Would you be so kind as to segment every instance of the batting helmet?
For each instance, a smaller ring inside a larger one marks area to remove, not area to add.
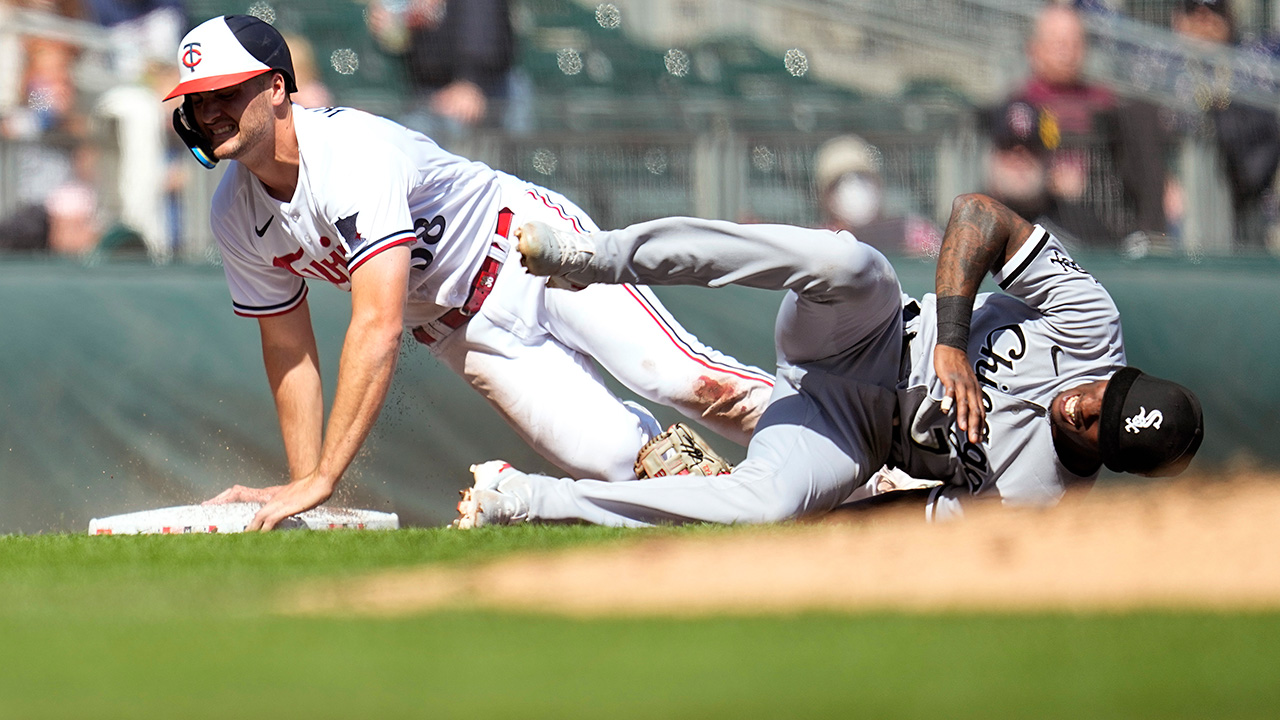
[[[177,57],[181,81],[164,99],[230,87],[267,72],[275,71],[284,76],[287,92],[297,92],[293,65],[289,49],[282,35],[270,24],[250,15],[226,15],[210,19],[188,32],[179,45]],[[175,130],[202,165],[211,168],[217,163],[208,140],[194,121],[189,97],[174,113],[173,120]]]

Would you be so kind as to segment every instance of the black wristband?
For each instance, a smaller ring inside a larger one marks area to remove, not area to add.
[[[973,305],[973,299],[965,296],[946,296],[936,298],[937,328],[937,343],[959,349],[967,352],[970,327]]]

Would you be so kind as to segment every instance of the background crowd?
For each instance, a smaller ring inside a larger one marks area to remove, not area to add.
[[[1258,16],[1266,3],[1225,0],[1170,0],[1141,20],[1162,51],[1136,50],[1108,40],[1108,57],[1132,55],[1132,67],[1178,76],[1169,86],[1186,90],[1192,102],[1179,103],[1095,71],[1093,25],[1127,13],[1125,7],[1098,1],[1033,5],[1018,48],[1024,65],[997,95],[951,91],[950,124],[942,128],[862,122],[859,107],[899,102],[901,94],[846,90],[812,72],[802,79],[812,88],[828,82],[838,92],[832,121],[805,120],[797,102],[778,112],[790,127],[755,129],[794,151],[784,155],[756,141],[729,146],[748,155],[738,164],[739,206],[644,202],[618,214],[595,182],[569,180],[570,158],[539,139],[586,136],[574,123],[602,101],[600,117],[589,128],[601,148],[651,137],[651,147],[619,159],[600,152],[582,159],[639,167],[654,198],[680,185],[672,180],[706,150],[694,138],[732,138],[753,131],[744,119],[792,96],[757,89],[778,80],[761,70],[717,98],[732,120],[700,125],[691,113],[637,132],[638,109],[681,99],[683,113],[720,82],[732,52],[653,50],[656,81],[630,80],[640,62],[606,43],[643,48],[653,38],[628,36],[627,14],[639,5],[547,0],[332,0],[312,6],[140,0],[1,0],[0,16],[0,249],[92,257],[128,252],[160,262],[197,259],[199,214],[211,185],[168,127],[172,106],[159,100],[174,83],[177,40],[195,23],[222,12],[251,12],[280,26],[292,46],[301,106],[355,105],[385,114],[499,167],[530,162],[545,184],[570,193],[591,186],[583,201],[603,222],[642,219],[667,207],[716,214],[717,208],[738,207],[731,219],[797,221],[846,228],[890,254],[927,255],[936,251],[947,198],[926,197],[915,161],[903,159],[903,147],[932,145],[970,133],[978,149],[946,191],[984,190],[1083,249],[1140,255],[1217,251],[1261,254],[1280,249],[1280,209],[1275,186],[1280,144],[1275,105],[1242,91],[1241,57],[1265,70],[1275,61],[1277,45]],[[350,17],[353,8],[363,24],[342,29],[349,48],[333,49],[305,31],[308,12]],[[1229,238],[1212,243],[1192,207],[1221,196]],[[810,214],[775,217],[752,193],[792,193]],[[775,75],[800,79],[807,69],[790,49]],[[400,80],[393,100],[366,92],[391,76]],[[1190,137],[1211,151],[1198,166],[1183,149]],[[545,30],[551,24],[582,15],[590,25]],[[772,173],[775,189],[752,184],[753,174]],[[591,174],[592,179],[626,176],[617,166]],[[679,86],[685,78],[704,83],[698,94]],[[1254,19],[1246,33],[1238,19],[1242,8]],[[1215,52],[1236,53],[1221,64],[1207,61]],[[657,3],[655,13],[680,5]]]

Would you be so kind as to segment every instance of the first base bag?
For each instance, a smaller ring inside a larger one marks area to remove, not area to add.
[[[93,519],[89,526],[89,535],[224,533],[238,533],[243,531],[261,507],[261,503],[227,503],[216,505],[189,505],[163,508]],[[381,530],[399,528],[399,523],[397,514],[360,509],[318,507],[285,519],[277,525],[277,529],[308,529],[312,530],[357,529]]]

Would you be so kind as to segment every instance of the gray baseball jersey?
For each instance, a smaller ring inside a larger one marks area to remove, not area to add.
[[[934,295],[928,295],[918,304],[919,314],[906,322],[911,371],[899,392],[900,424],[893,462],[913,476],[947,481],[930,495],[929,516],[940,519],[961,514],[963,504],[973,498],[998,498],[1008,505],[1049,505],[1058,501],[1069,484],[1097,478],[1077,476],[1061,464],[1054,448],[1048,409],[1059,392],[1090,382],[1107,378],[1125,364],[1119,314],[1105,288],[1071,258],[1059,239],[1038,225],[1018,253],[993,275],[1004,294],[980,294],[975,303],[969,345],[969,359],[982,388],[989,434],[978,444],[971,443],[939,407],[945,391],[934,370],[933,357],[937,334]]]
[[[970,356],[986,391],[990,436],[976,446],[957,438],[953,419],[939,410],[944,391],[932,368],[936,323],[932,295],[919,304],[902,294],[892,267],[880,253],[847,234],[777,225],[745,225],[688,218],[666,218],[591,236],[596,251],[585,268],[565,275],[575,283],[728,284],[788,290],[776,321],[778,371],[773,396],[749,445],[746,459],[728,475],[663,477],[623,484],[529,475],[518,491],[532,521],[582,520],[605,525],[642,525],[670,521],[765,522],[824,513],[842,502],[888,461],[895,461],[914,475],[948,480],[930,499],[933,517],[955,516],[968,497],[1000,497],[1009,503],[1050,504],[1075,477],[1061,465],[1054,450],[1047,410],[1059,390],[1110,376],[1124,361],[1116,309],[1104,289],[1075,263],[1054,237],[1041,227],[995,277],[1009,295],[982,295],[974,312]]]

